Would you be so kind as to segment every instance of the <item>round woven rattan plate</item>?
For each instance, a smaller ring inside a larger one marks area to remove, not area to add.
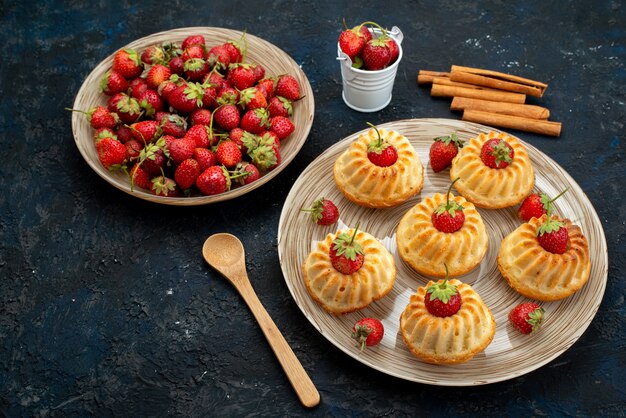
[[[508,323],[507,314],[514,306],[526,299],[512,290],[498,271],[496,259],[501,239],[522,223],[517,216],[517,207],[496,210],[478,209],[485,223],[489,239],[488,253],[479,266],[459,279],[472,285],[492,311],[497,323],[496,335],[488,348],[465,364],[450,366],[431,365],[420,361],[407,349],[399,332],[399,317],[415,290],[430,279],[415,272],[400,259],[395,246],[395,230],[402,216],[425,196],[445,192],[450,184],[449,169],[435,174],[428,164],[428,154],[433,138],[455,132],[464,140],[493,129],[481,125],[446,119],[414,119],[387,123],[379,126],[403,133],[415,147],[425,168],[425,183],[421,193],[397,207],[389,209],[369,209],[358,206],[346,199],[335,185],[332,173],[334,161],[364,130],[349,136],[329,148],[307,167],[294,184],[284,204],[278,230],[278,246],[280,262],[287,286],[300,309],[317,330],[332,343],[347,354],[370,367],[399,378],[433,385],[454,386],[481,385],[510,379],[530,372],[553,360],[578,340],[593,319],[601,302],[607,281],[608,263],[606,242],[600,221],[587,197],[570,175],[548,157],[532,146],[525,143],[536,172],[535,190],[554,196],[567,187],[569,191],[556,201],[556,212],[578,224],[589,241],[592,266],[590,278],[583,288],[572,296],[560,301],[540,304],[546,309],[546,319],[540,332],[529,336],[520,334]],[[328,234],[344,226],[354,227],[358,221],[361,229],[375,236],[394,254],[397,270],[397,277],[392,291],[384,298],[359,311],[338,317],[327,313],[310,297],[304,284],[301,266],[313,246]],[[385,335],[380,345],[368,348],[362,354],[350,336],[353,325],[358,319],[369,316],[380,318],[385,327]],[[307,214],[299,210],[323,196],[335,202],[340,212],[340,219],[336,225],[324,227],[311,222]]]
[[[276,76],[287,73],[293,75],[299,82],[303,98],[294,104],[294,112],[291,119],[295,126],[295,131],[281,143],[281,164],[273,170],[265,174],[258,180],[242,187],[237,187],[227,192],[215,196],[173,197],[155,196],[148,191],[137,188],[131,189],[128,177],[121,171],[110,172],[100,164],[93,140],[94,132],[84,115],[78,112],[73,112],[72,121],[72,129],[76,144],[81,154],[92,169],[105,180],[117,188],[139,198],[157,203],[182,206],[202,205],[234,198],[242,195],[263,185],[280,173],[295,157],[307,139],[314,118],[314,96],[309,82],[305,74],[295,61],[283,51],[269,42],[246,33],[247,51],[245,61],[263,65],[266,70],[266,76]],[[182,42],[189,34],[200,34],[204,36],[208,47],[220,44],[230,40],[239,40],[243,33],[239,31],[221,28],[207,27],[188,27],[156,33],[137,40],[125,46],[140,52],[148,46],[165,42]],[[107,97],[100,92],[100,80],[112,65],[113,53],[98,65],[84,81],[76,97],[73,108],[86,111],[96,105],[106,105]]]

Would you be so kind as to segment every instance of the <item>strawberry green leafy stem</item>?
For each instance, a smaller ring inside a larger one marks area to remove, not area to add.
[[[450,216],[454,217],[456,211],[465,209],[455,201],[450,202],[450,196],[452,187],[461,177],[457,177],[450,185],[447,193],[446,204],[440,204],[435,210],[436,215],[440,215],[447,211],[450,215]]]
[[[558,231],[558,230],[566,225],[563,222],[557,219],[553,219],[551,218],[553,206],[549,200],[547,210],[547,216],[546,220],[537,230],[537,236],[541,236],[546,233],[550,233]]]
[[[445,270],[446,272],[444,280],[442,283],[436,283],[430,286],[427,291],[430,295],[430,301],[434,301],[435,299],[439,299],[442,303],[446,304],[452,297],[457,294],[457,290],[456,286],[448,283],[448,268],[446,263],[444,263]]]
[[[345,232],[340,233],[337,238],[333,242],[334,246],[333,248],[336,252],[337,256],[344,256],[350,260],[355,260],[358,254],[364,254],[361,246],[355,239],[359,226],[358,222],[351,237]]]

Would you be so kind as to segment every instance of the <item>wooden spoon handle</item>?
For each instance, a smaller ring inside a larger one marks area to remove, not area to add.
[[[302,404],[307,407],[313,407],[320,403],[320,395],[309,376],[285,339],[263,306],[246,276],[246,280],[238,280],[236,287],[250,309],[261,328],[272,349],[284,370],[290,382]]]

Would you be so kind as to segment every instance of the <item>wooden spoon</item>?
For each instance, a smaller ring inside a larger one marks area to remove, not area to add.
[[[244,246],[237,237],[226,233],[218,233],[207,238],[202,249],[203,256],[207,263],[232,283],[240,294],[252,312],[280,363],[302,404],[307,407],[316,406],[320,401],[320,396],[312,381],[277,327],[261,303],[252,287],[246,271]]]

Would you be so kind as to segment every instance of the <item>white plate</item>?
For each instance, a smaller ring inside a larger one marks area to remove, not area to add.
[[[346,199],[335,186],[332,171],[335,160],[365,129],[342,140],[328,149],[307,167],[294,184],[284,204],[278,228],[278,247],[281,266],[287,285],[295,301],[311,324],[336,347],[362,363],[387,374],[411,381],[435,385],[456,386],[480,385],[511,379],[539,368],[566,351],[584,332],[595,315],[603,297],[608,273],[607,247],[602,226],[594,209],[585,194],[568,173],[547,156],[529,144],[525,143],[536,173],[535,190],[554,196],[567,187],[569,191],[556,201],[556,212],[579,225],[589,241],[592,266],[590,278],[583,288],[571,297],[557,302],[541,303],[547,312],[541,332],[530,336],[520,334],[508,323],[507,314],[514,306],[526,299],[514,292],[501,276],[496,265],[496,257],[502,238],[521,224],[515,207],[496,210],[478,209],[485,223],[489,237],[488,253],[478,267],[459,279],[472,285],[492,311],[497,323],[496,335],[487,349],[465,364],[450,366],[438,366],[421,362],[407,349],[399,332],[399,318],[416,288],[427,283],[429,278],[418,274],[401,260],[395,248],[395,230],[402,216],[425,196],[445,192],[450,184],[449,170],[434,173],[428,164],[428,154],[433,138],[455,132],[464,140],[494,129],[482,125],[447,119],[413,119],[387,123],[379,126],[398,131],[407,137],[416,149],[425,168],[425,183],[421,193],[398,207],[389,209],[369,209],[358,206]],[[359,221],[361,229],[375,235],[395,256],[397,276],[392,292],[360,311],[338,317],[327,313],[310,297],[303,282],[302,264],[315,243],[344,224],[353,227]],[[356,320],[367,316],[379,317],[385,326],[385,336],[380,345],[369,348],[361,353],[349,335]],[[323,195],[335,202],[341,212],[338,225],[323,227],[313,223],[301,210]]]

